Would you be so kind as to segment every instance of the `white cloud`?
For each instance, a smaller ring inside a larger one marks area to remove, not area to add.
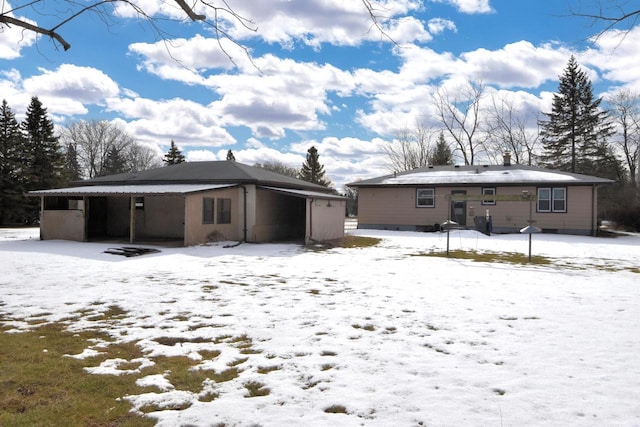
[[[484,48],[462,54],[462,58],[465,62],[465,68],[458,73],[464,75],[471,79],[478,79],[488,84],[494,84],[501,87],[518,87],[535,88],[549,80],[556,80],[560,69],[565,66],[571,52],[560,46],[547,45],[535,46],[526,40],[505,45],[502,49],[491,51]]]
[[[161,100],[155,100],[140,98],[112,98],[107,101],[107,110],[118,114],[126,119],[125,126],[126,130],[143,142],[161,144],[168,144],[172,138],[179,145],[216,147],[236,143],[235,139],[223,126],[224,124],[214,109],[194,102],[181,99]]]
[[[432,2],[441,3],[446,3],[450,4],[455,7],[461,12],[469,14],[486,13],[493,12],[493,8],[489,5],[489,0],[431,0]]]
[[[594,41],[594,48],[588,50],[579,58],[586,64],[600,69],[603,73],[603,77],[612,81],[618,82],[622,85],[637,90],[640,86],[640,63],[638,60],[640,53],[640,27],[635,27],[627,32],[617,30],[613,30],[605,33]]]
[[[0,26],[0,59],[6,59],[8,60],[20,57],[21,51],[22,48],[29,47],[35,43],[37,39],[36,33],[30,31],[26,31],[22,28],[15,25],[9,25],[2,23]],[[26,22],[30,24],[37,25],[35,21],[8,12],[6,15]],[[13,9],[9,2],[4,1],[2,5],[3,14],[7,11]]]
[[[457,28],[454,22],[450,20],[441,18],[433,18],[428,21],[428,27],[429,31],[433,34],[439,34],[447,30],[454,31],[452,32],[457,32]]]

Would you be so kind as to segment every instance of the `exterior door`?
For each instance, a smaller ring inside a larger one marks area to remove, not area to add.
[[[452,199],[451,206],[451,220],[456,222],[461,226],[466,226],[466,201],[453,201]],[[457,195],[455,194],[464,195],[468,193],[464,190],[453,190],[450,195]]]

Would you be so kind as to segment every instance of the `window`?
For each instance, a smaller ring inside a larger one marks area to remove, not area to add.
[[[538,191],[537,212],[566,212],[567,207],[566,204],[566,188],[562,187],[557,188],[539,188]]]
[[[435,207],[435,190],[432,188],[418,188],[416,194],[416,207]]]
[[[218,198],[217,201],[218,206],[217,213],[217,224],[231,224],[231,198]]]
[[[496,189],[493,187],[484,187],[486,188],[482,188],[482,195],[496,195]],[[495,205],[497,201],[493,200],[482,200],[481,203],[483,205]]]
[[[552,193],[552,208],[553,212],[566,212],[566,188],[553,188]]]
[[[46,196],[44,199],[44,210],[83,210],[83,206],[84,206],[82,197],[76,197],[54,196]]]
[[[203,198],[203,224],[213,224],[214,222],[214,198]]]
[[[135,209],[138,210],[144,210],[144,197],[136,197],[135,204]]]

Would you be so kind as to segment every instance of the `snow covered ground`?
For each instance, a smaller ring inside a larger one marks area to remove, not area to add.
[[[127,397],[133,405],[193,402],[186,410],[163,410],[152,414],[161,426],[193,425],[262,426],[304,425],[376,426],[457,425],[508,426],[535,425],[640,426],[640,237],[598,238],[536,234],[533,239],[533,254],[550,257],[554,263],[544,266],[487,263],[413,255],[446,248],[446,234],[357,230],[353,234],[383,238],[381,244],[372,248],[314,251],[292,244],[245,244],[229,249],[221,245],[161,249],[159,253],[130,258],[102,253],[114,244],[38,240],[38,230],[0,230],[0,313],[15,329],[24,328],[28,319],[60,320],[84,310],[90,315],[117,304],[128,314],[103,326],[121,341],[136,341],[151,362],[156,355],[188,355],[203,367],[223,370],[240,358],[240,376],[230,381],[205,385],[220,396],[211,402],[200,402],[196,394],[176,389],[162,377],[146,377],[142,383],[158,385],[157,392]],[[488,236],[458,230],[450,234],[451,249],[528,253],[527,236],[518,235]],[[237,346],[216,337],[245,335],[252,341],[255,353],[243,355]],[[271,390],[267,396],[247,398],[246,382],[258,381]],[[199,354],[203,350],[218,350],[221,354],[208,361]],[[95,327],[95,322],[78,320],[72,328]],[[95,374],[119,372],[105,363]],[[343,406],[347,413],[326,413],[325,408]],[[168,337],[184,338],[174,346],[161,340]]]

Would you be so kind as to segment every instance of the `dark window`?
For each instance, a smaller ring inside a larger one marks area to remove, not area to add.
[[[231,198],[218,198],[217,201],[218,206],[217,211],[217,224],[231,224]]]
[[[203,198],[203,223],[206,224],[213,224],[214,222],[214,198]]]
[[[416,191],[416,207],[435,207],[435,190],[432,188],[418,188]]]
[[[44,210],[83,210],[83,199],[79,197],[53,196],[45,196]]]
[[[486,188],[482,188],[482,195],[496,195],[496,189],[493,187],[484,187]],[[484,205],[495,205],[497,201],[493,200],[482,200],[481,204]]]

